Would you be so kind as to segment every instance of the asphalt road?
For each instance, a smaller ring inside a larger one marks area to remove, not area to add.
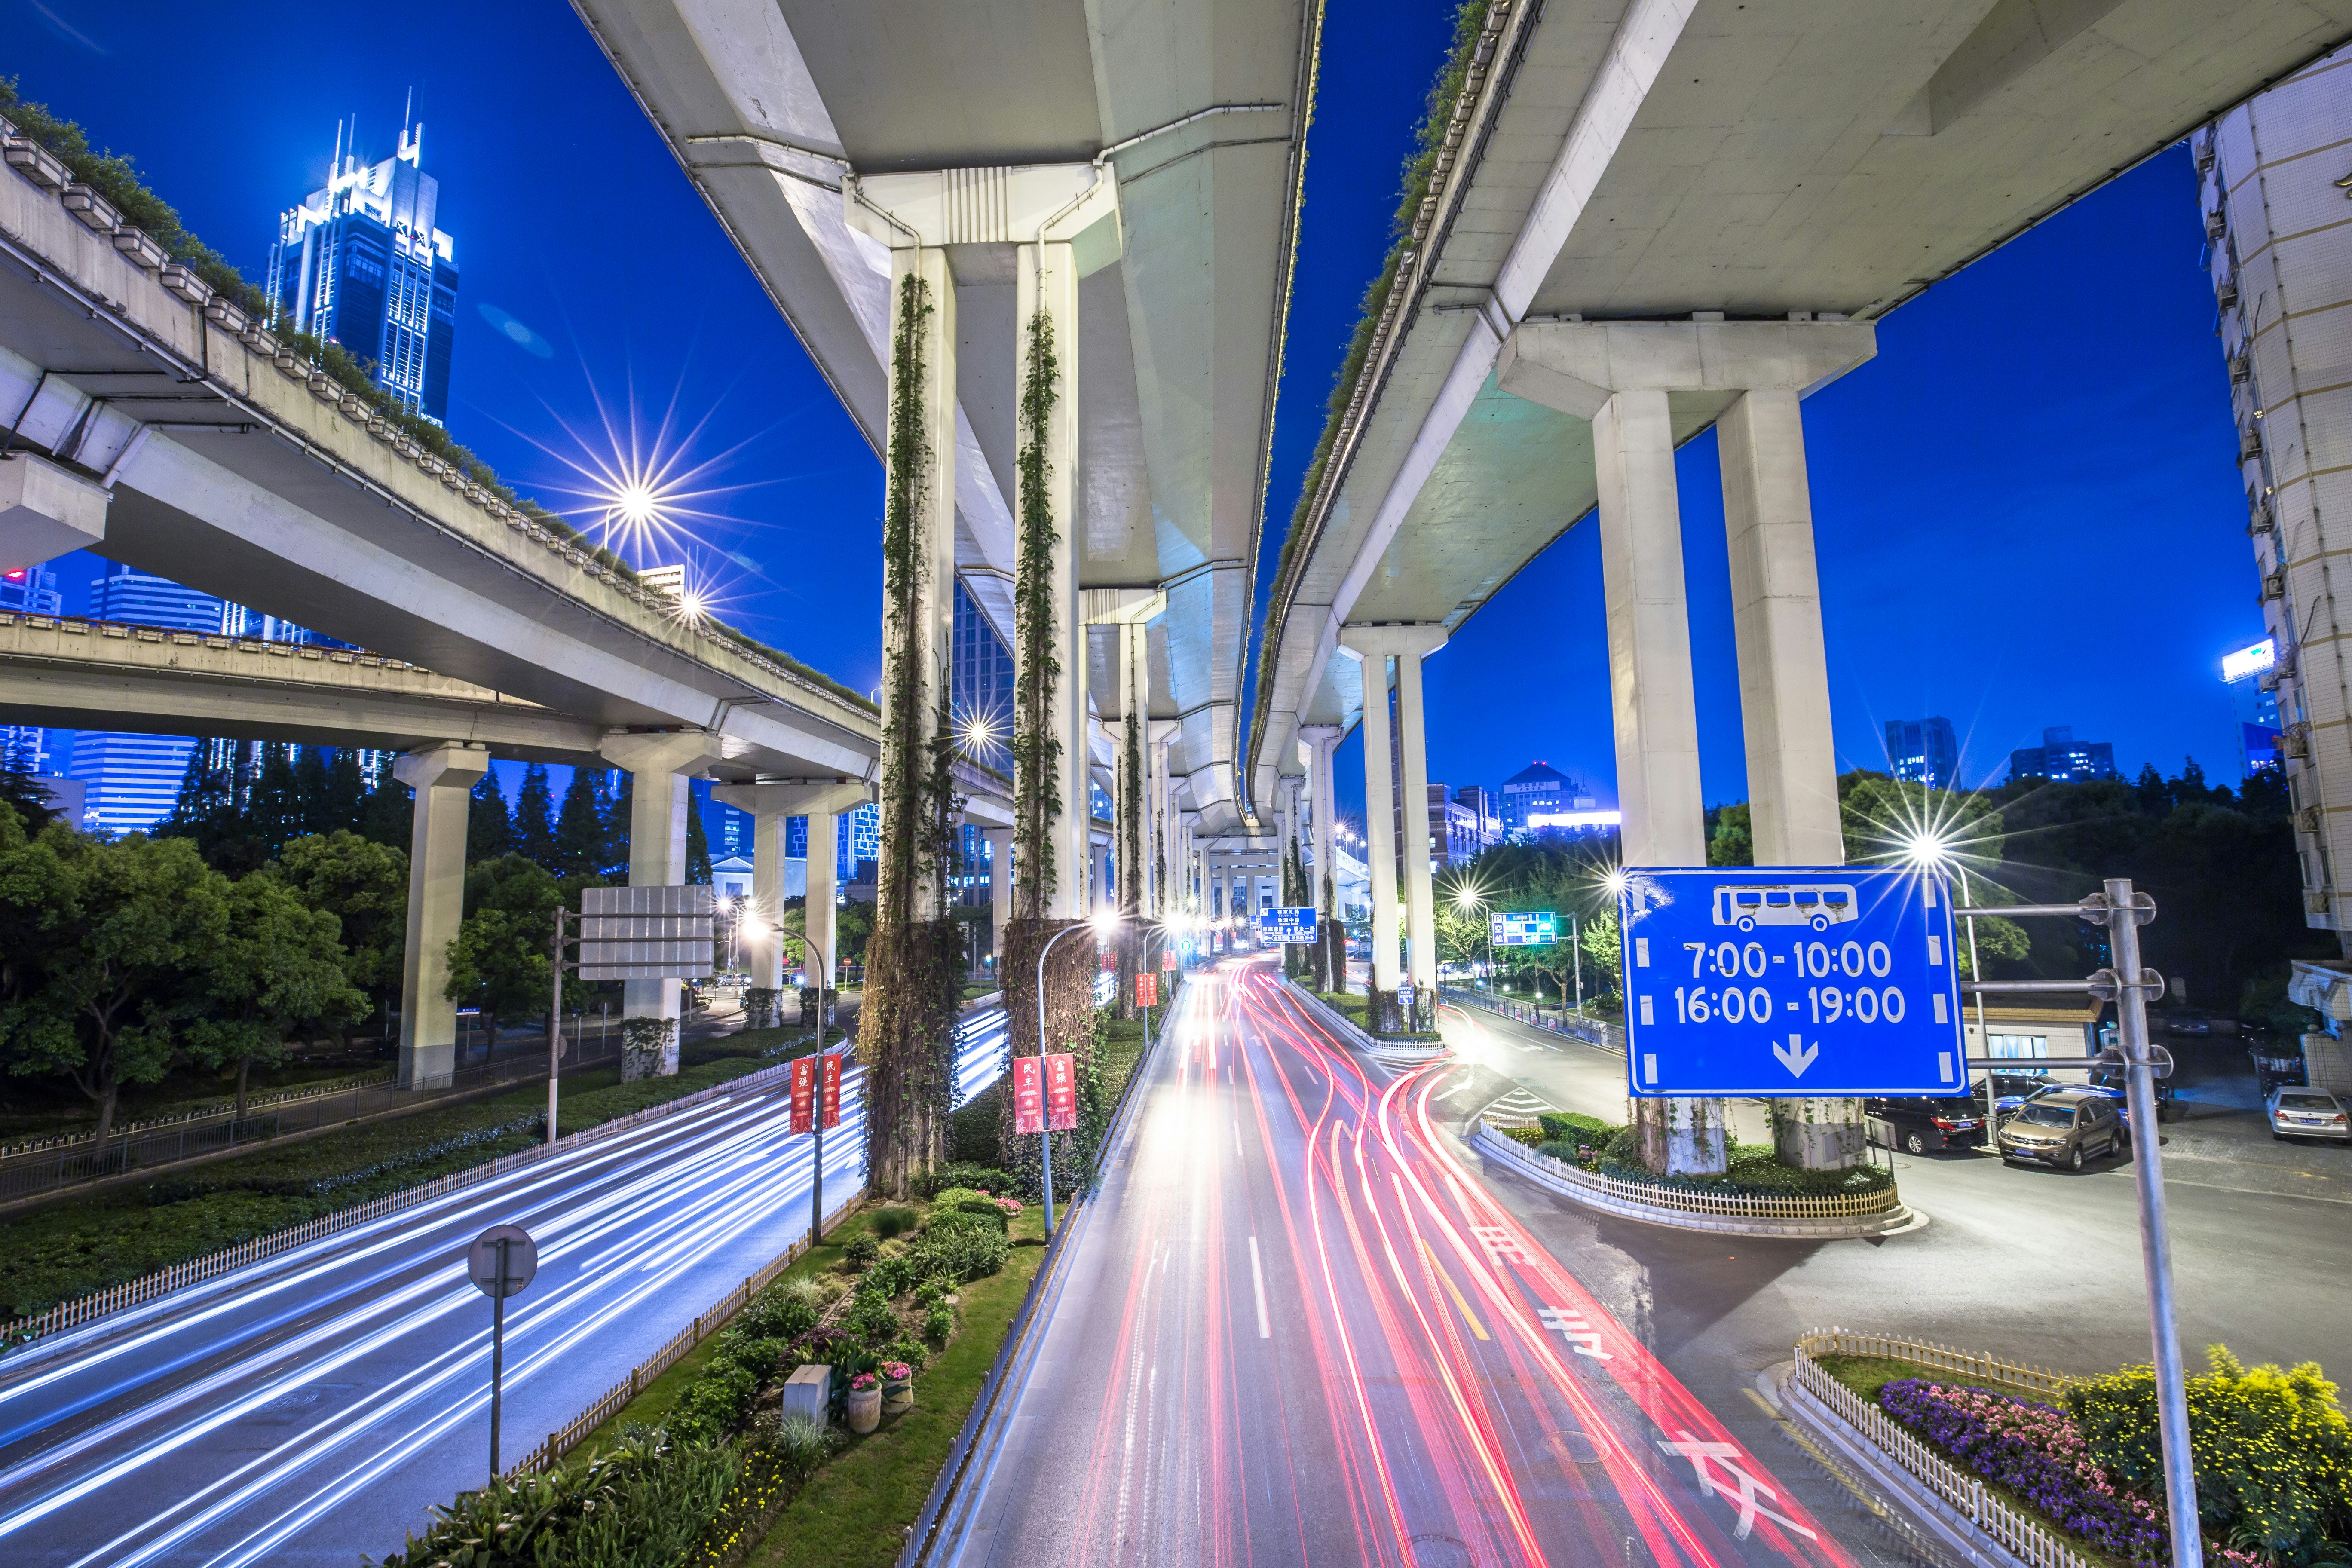
[[[1033,1363],[1015,1379],[975,1448],[975,1485],[945,1521],[937,1560],[966,1563],[1378,1563],[1410,1568],[1546,1562],[1603,1568],[1851,1564],[1858,1559],[1813,1510],[1650,1350],[1648,1315],[1625,1317],[1585,1284],[1586,1259],[1537,1234],[1510,1205],[1495,1203],[1432,1117],[1429,1101],[1454,1065],[1390,1066],[1352,1055],[1300,1012],[1259,959],[1194,975],[1097,1200],[1080,1212]]]
[[[481,1483],[487,1471],[490,1303],[464,1279],[464,1245],[489,1223],[520,1223],[540,1244],[539,1277],[507,1310],[503,1413],[505,1461],[511,1464],[807,1230],[812,1140],[788,1133],[788,1092],[782,1084],[715,1100],[0,1357],[0,1564],[352,1564],[361,1552],[387,1552],[428,1521],[429,1506]],[[856,1095],[845,1092],[844,1124],[824,1141],[827,1209],[856,1187],[864,1159]],[[1003,1070],[1003,1014],[969,1019],[958,1076],[974,1088]]]
[[[1686,1232],[1601,1215],[1500,1169],[1455,1141],[1452,1147],[1496,1196],[1660,1360],[1762,1452],[1801,1463],[1747,1391],[1811,1327],[1903,1334],[2085,1374],[2151,1359],[2135,1179],[2127,1158],[2097,1160],[2081,1174],[2009,1166],[1985,1152],[1891,1156],[1905,1202],[1928,1215],[1925,1228],[1877,1241],[1793,1242]],[[2346,1152],[2210,1137],[2168,1122],[2162,1150],[2183,1349],[2198,1371],[2207,1344],[2224,1343],[2248,1362],[2317,1360],[2341,1376],[2344,1352],[2342,1281],[2352,1275],[2352,1215],[2337,1194]],[[1435,1095],[1454,1139],[1486,1106],[1506,1099],[1622,1120],[1625,1091],[1622,1058],[1482,1013],[1447,1008],[1442,1024],[1456,1054]]]

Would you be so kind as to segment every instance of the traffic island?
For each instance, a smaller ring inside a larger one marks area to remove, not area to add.
[[[1761,1195],[1710,1191],[1702,1187],[1637,1180],[1585,1169],[1528,1147],[1481,1117],[1469,1141],[1490,1163],[1592,1209],[1671,1228],[1806,1239],[1838,1239],[1885,1237],[1923,1227],[1927,1217],[1905,1206],[1894,1184],[1857,1194]]]
[[[1394,1036],[1375,1035],[1365,1027],[1361,1005],[1369,999],[1343,994],[1319,994],[1286,977],[1284,986],[1315,1021],[1349,1046],[1393,1060],[1420,1061],[1445,1056],[1450,1049],[1441,1035],[1432,1033]]]

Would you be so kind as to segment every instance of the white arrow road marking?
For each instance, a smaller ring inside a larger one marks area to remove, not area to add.
[[[1614,1359],[1610,1353],[1601,1348],[1601,1337],[1587,1321],[1570,1309],[1546,1306],[1538,1308],[1538,1316],[1545,1327],[1561,1331],[1575,1353],[1596,1359]]]
[[[1805,1046],[1800,1034],[1791,1033],[1788,1046],[1774,1045],[1773,1053],[1794,1078],[1801,1078],[1819,1055],[1819,1046]]]

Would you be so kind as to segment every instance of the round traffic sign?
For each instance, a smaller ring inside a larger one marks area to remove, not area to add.
[[[470,1244],[466,1259],[471,1282],[487,1296],[518,1296],[534,1279],[538,1261],[535,1243],[528,1233],[514,1225],[498,1225],[486,1229]]]

